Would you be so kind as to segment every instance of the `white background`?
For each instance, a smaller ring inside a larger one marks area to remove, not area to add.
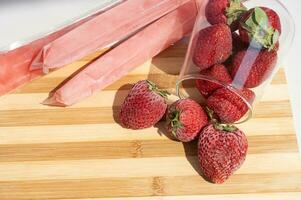
[[[296,30],[295,39],[292,47],[285,60],[284,59],[285,71],[286,71],[289,88],[294,118],[295,126],[297,133],[299,147],[299,151],[301,154],[301,39],[300,35],[301,35],[301,0],[281,0],[282,2],[288,9],[291,13],[295,21],[296,26]]]

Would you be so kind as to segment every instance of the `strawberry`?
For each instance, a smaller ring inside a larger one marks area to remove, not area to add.
[[[235,52],[248,48],[248,43],[243,42],[240,37],[235,31],[233,34],[232,32],[233,48],[233,53],[237,53]]]
[[[240,94],[239,95],[230,90],[226,88],[220,88],[210,95],[208,99],[207,100],[207,106],[218,116],[219,120],[223,123],[233,123],[239,120],[246,114],[249,109],[249,107],[245,101],[246,101],[250,104],[252,104],[253,100],[254,100],[255,96],[254,92],[248,89],[243,89],[239,92]],[[244,100],[242,98],[243,96]]]
[[[232,31],[234,31],[238,29],[238,22],[242,14],[246,12],[247,10],[245,6],[244,7],[240,0],[209,0],[206,7],[205,12],[206,17],[208,22],[213,25],[214,24],[223,23],[228,25],[231,27]]]
[[[229,67],[231,76],[232,76],[234,84],[240,86],[244,86],[248,88],[253,88],[258,86],[264,82],[270,76],[274,69],[276,65],[277,59],[277,52],[275,51],[262,50],[254,49],[250,49],[248,50],[244,50],[240,51],[233,57],[232,62]]]
[[[244,14],[240,22],[239,29],[239,33],[242,41],[249,43],[256,48],[265,48],[269,50],[269,51],[274,50],[275,46],[279,46],[278,42],[281,31],[281,25],[280,20],[278,14],[274,10],[264,7],[255,7]]]
[[[207,78],[212,78],[216,80],[226,84],[230,84],[232,81],[232,79],[228,72],[227,68],[223,65],[221,64],[217,64],[207,69],[200,72],[200,74],[209,77]],[[197,88],[203,96],[207,98],[209,95],[217,89],[222,87],[222,85],[210,81],[199,79],[197,80],[196,81],[196,86]]]
[[[227,58],[231,55],[232,47],[232,42],[231,31],[229,27],[225,24],[220,23],[220,24],[213,25],[204,29],[200,30],[196,43],[196,47],[194,52],[193,59],[194,63],[202,70],[206,69],[215,64],[222,63],[227,60]]]
[[[211,182],[220,184],[227,180],[243,163],[246,157],[248,146],[248,142],[246,137],[244,133],[240,130],[233,126],[226,125],[210,124],[201,131],[198,143],[198,156],[199,164],[204,176]]]
[[[233,57],[237,52],[248,48],[249,46],[249,44],[242,41],[237,32],[233,32],[232,35],[232,44],[233,48],[232,49],[231,56],[223,63],[226,67],[228,70],[229,71],[230,71],[229,66],[231,64]]]
[[[164,115],[167,108],[167,102],[166,104],[165,99],[169,93],[166,91],[160,90],[155,84],[150,81],[146,80],[142,80],[137,82],[132,88],[123,103],[121,107],[120,115],[119,116],[121,124],[126,128],[135,129],[141,129],[150,127],[156,124]]]
[[[173,103],[169,108],[167,112],[168,129],[170,130],[177,139],[183,142],[187,142],[191,141],[196,138],[200,131],[208,122],[208,118],[205,112],[201,106],[198,103],[191,99],[182,99]]]

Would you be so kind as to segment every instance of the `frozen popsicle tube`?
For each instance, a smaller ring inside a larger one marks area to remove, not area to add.
[[[196,5],[194,0],[192,0],[148,26],[95,61],[72,78],[61,87],[54,92],[50,94],[50,96],[44,103],[49,105],[62,106],[69,106],[79,102],[84,99],[92,95],[96,91],[104,88],[119,79],[133,69],[159,53],[166,48],[180,39],[187,34],[191,32],[197,13]]]
[[[10,51],[4,52],[0,52],[0,96],[15,89],[20,86],[43,74],[42,69],[32,70],[30,68],[31,63],[33,59],[44,46],[54,40],[60,37],[76,27],[80,26],[82,24],[93,17],[94,15],[87,18],[81,20],[73,24],[44,37],[29,43],[25,45]]]
[[[119,41],[128,37],[138,30],[189,1],[190,0],[124,0],[124,2],[107,10],[95,14],[63,29],[23,46],[8,52],[4,52],[0,53],[0,64],[1,68],[0,75],[0,96],[15,89],[39,76],[43,75],[43,69],[45,73],[51,68],[56,68],[61,67],[96,51],[101,50]]]
[[[113,8],[89,21],[84,24],[45,46],[32,63],[31,70],[43,68],[43,72],[47,72],[51,69],[58,68],[71,63],[84,57],[96,51],[110,46],[119,41],[123,40],[148,24],[156,20],[170,12],[176,9],[180,6],[189,1],[190,0],[128,0],[118,5]]]

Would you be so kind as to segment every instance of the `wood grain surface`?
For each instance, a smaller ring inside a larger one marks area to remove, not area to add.
[[[196,157],[196,142],[185,144],[171,140],[164,130],[164,121],[156,127],[138,131],[123,129],[116,122],[120,106],[130,87],[128,84],[143,79],[152,80],[160,86],[174,92],[175,81],[182,65],[186,48],[186,44],[180,43],[168,49],[152,60],[140,66],[125,77],[84,101],[69,108],[48,107],[40,104],[47,96],[49,92],[65,79],[70,74],[93,59],[96,54],[79,61],[24,86],[13,93],[0,97],[0,200],[64,199],[133,200],[301,200],[301,159],[298,154],[294,128],[284,69],[279,70],[260,103],[256,106],[253,119],[239,127],[248,135],[249,145],[249,153],[243,167],[223,185],[216,185],[206,182],[199,174]],[[191,83],[190,93],[196,92]]]

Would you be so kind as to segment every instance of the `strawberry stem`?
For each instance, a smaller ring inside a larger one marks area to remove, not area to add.
[[[219,130],[228,132],[232,132],[237,130],[238,128],[231,124],[220,124],[216,123],[215,125],[214,123],[214,127]]]
[[[238,20],[241,15],[245,12],[247,11],[246,7],[245,7],[241,4],[241,0],[231,0],[229,5],[226,9],[227,23],[230,26],[234,21]]]
[[[218,121],[214,116],[214,111],[210,109],[210,108],[206,106],[206,111],[210,119],[210,120],[212,123],[213,124],[217,123]]]
[[[176,135],[177,129],[182,128],[183,128],[183,126],[181,122],[180,121],[180,111],[176,110],[172,112],[171,112],[169,116],[167,117],[169,118],[172,129],[172,134],[176,137],[177,137]]]
[[[236,128],[233,124],[224,124],[219,122],[214,116],[214,111],[212,110],[208,107],[206,107],[206,111],[209,117],[211,122],[217,130],[225,131],[228,132],[232,132],[237,130],[237,126]]]
[[[259,48],[263,47],[268,49],[268,51],[269,51],[273,50],[279,39],[280,34],[278,30],[274,29],[269,23],[269,19],[266,13],[263,9],[259,7],[255,7],[253,11],[245,22],[241,22],[242,27],[247,31],[249,36],[253,41],[253,38],[255,42],[256,43],[252,42],[252,45]]]
[[[149,89],[154,92],[165,98],[167,98],[170,93],[168,91],[159,89],[156,84],[151,81],[147,80],[146,80],[149,86]]]

